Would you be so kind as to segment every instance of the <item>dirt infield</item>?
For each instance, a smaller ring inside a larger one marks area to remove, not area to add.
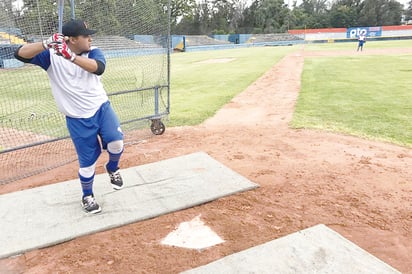
[[[300,87],[300,79],[305,55],[315,55],[343,54],[339,52],[318,53],[299,50],[283,59],[275,66],[217,113],[214,117],[195,127],[167,128],[164,135],[153,137],[142,143],[128,146],[121,163],[123,167],[135,166],[198,151],[204,151],[225,165],[261,186],[256,190],[234,195],[196,207],[77,239],[59,245],[30,252],[18,257],[0,260],[0,269],[16,273],[175,273],[208,263],[222,257],[321,223],[326,225],[369,252],[404,273],[412,273],[412,149],[343,135],[311,130],[293,130],[288,127]],[[223,244],[201,251],[170,247],[161,245],[161,240],[181,222],[190,220],[200,214],[202,220],[225,240]],[[78,164],[74,163],[21,181],[0,186],[0,194],[75,178]],[[380,54],[381,51],[366,50],[362,53],[348,52],[344,54]],[[97,173],[103,173],[103,157],[99,162]],[[397,49],[392,52],[399,54],[401,50]]]

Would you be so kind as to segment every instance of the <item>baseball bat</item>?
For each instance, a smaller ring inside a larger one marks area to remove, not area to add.
[[[63,17],[64,4],[64,0],[58,0],[58,32],[61,33],[62,33]]]
[[[74,20],[75,18],[75,1],[73,0],[70,1],[71,11],[71,19]]]

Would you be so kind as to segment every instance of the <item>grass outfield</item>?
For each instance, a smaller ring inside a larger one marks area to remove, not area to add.
[[[305,50],[317,51],[330,50],[356,50],[359,42],[341,42],[339,43],[311,43],[305,45]],[[372,49],[395,48],[410,48],[412,45],[412,40],[390,40],[388,41],[367,41],[364,45],[364,50],[367,51],[367,49]]]
[[[291,125],[296,128],[312,128],[345,133],[377,140],[388,141],[405,146],[412,147],[412,125],[410,121],[412,114],[412,94],[409,89],[412,85],[411,70],[412,55],[369,56],[365,55],[357,55],[355,56],[326,57],[306,58],[302,78],[302,85]],[[381,43],[394,47],[397,43],[393,42],[389,43]],[[405,47],[405,40],[397,44],[401,47]]]
[[[222,50],[182,53],[180,54],[173,54],[171,60],[171,107],[170,126],[189,125],[195,125],[202,122],[211,116],[234,97],[245,89],[274,65],[288,53],[297,49],[297,47],[258,47],[254,48]]]

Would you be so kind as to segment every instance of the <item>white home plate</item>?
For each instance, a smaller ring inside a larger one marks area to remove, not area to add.
[[[210,247],[225,242],[220,237],[200,220],[200,214],[189,222],[184,222],[180,224],[176,230],[167,235],[167,237],[163,239],[161,243],[167,245],[180,247],[192,249],[202,249]]]

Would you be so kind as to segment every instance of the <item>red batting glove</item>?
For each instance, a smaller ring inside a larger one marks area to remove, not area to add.
[[[73,63],[76,58],[76,54],[71,51],[64,40],[63,41],[63,42],[59,44],[54,44],[55,54],[60,55],[66,59],[70,60]]]
[[[43,47],[46,49],[54,47],[57,44],[59,44],[63,42],[64,40],[64,36],[62,34],[58,33],[55,33],[47,39],[43,41]]]

